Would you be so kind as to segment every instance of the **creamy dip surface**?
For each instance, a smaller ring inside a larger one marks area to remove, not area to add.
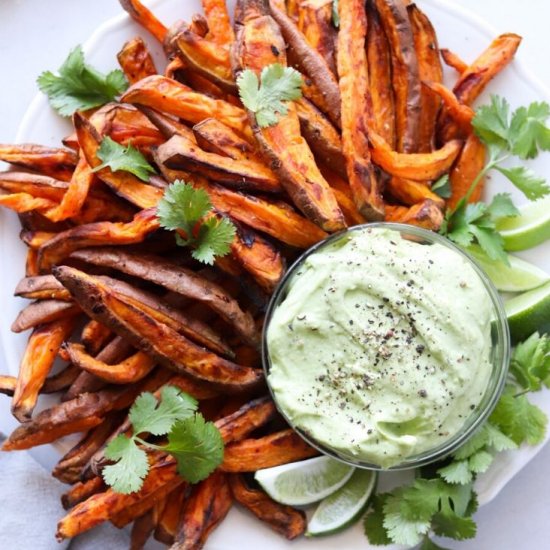
[[[399,464],[407,457],[434,449],[459,432],[484,395],[491,373],[490,355],[491,299],[479,276],[464,257],[441,244],[423,245],[403,238],[395,230],[374,226],[353,231],[309,256],[292,277],[286,297],[274,311],[267,330],[268,351],[271,364],[268,379],[278,405],[291,422],[317,442],[332,448],[345,457],[370,463],[386,468]]]

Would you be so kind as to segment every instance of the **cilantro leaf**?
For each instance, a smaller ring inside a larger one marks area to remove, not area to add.
[[[500,431],[501,430],[494,426],[488,421],[485,425],[485,429],[487,434],[489,447],[493,449],[497,452],[500,452],[508,450],[512,450],[517,448],[517,444],[513,441],[506,435]]]
[[[486,211],[489,216],[495,221],[504,217],[513,217],[519,215],[519,211],[513,203],[509,193],[499,193],[494,196]]]
[[[484,450],[480,450],[469,458],[468,463],[469,470],[475,474],[483,473],[488,470],[494,460],[494,456],[490,453]]]
[[[507,436],[518,445],[525,442],[531,445],[535,445],[541,442],[544,438],[548,421],[546,415],[537,407],[531,404],[525,395],[515,395],[515,388],[509,386],[502,395],[490,418],[490,422],[496,426]]]
[[[38,77],[37,82],[40,90],[48,96],[50,104],[61,116],[71,116],[76,110],[85,110],[102,105],[111,101],[127,89],[128,84],[121,70],[114,70],[105,75],[85,63],[84,55],[81,46],[77,46],[69,55],[59,70],[59,77],[49,71],[44,72]]]
[[[422,542],[419,548],[419,550],[449,550],[449,549],[439,546],[428,537],[425,537]]]
[[[529,200],[535,200],[543,197],[550,193],[550,188],[544,178],[538,176],[530,169],[522,166],[507,169],[500,167],[495,167],[498,171],[508,178],[520,191],[522,191]]]
[[[550,151],[550,129],[546,126],[546,122],[550,116],[550,106],[545,102],[533,102],[527,107],[520,107],[513,114],[510,126],[510,135],[513,141],[512,150],[515,155],[524,160],[534,158],[538,155],[539,150]]]
[[[380,494],[373,497],[371,505],[363,522],[364,532],[368,539],[370,544],[378,546],[383,546],[391,544],[392,541],[389,537],[386,529],[383,524],[384,518],[384,513],[383,509],[387,495]]]
[[[275,125],[278,121],[277,114],[285,116],[288,111],[288,106],[283,102],[300,99],[302,95],[301,89],[303,82],[301,74],[293,68],[285,67],[277,62],[263,68],[260,77],[260,82],[254,72],[249,69],[242,71],[236,80],[241,100],[245,107],[254,113],[258,124],[262,128]]]
[[[490,99],[490,105],[483,105],[478,108],[472,122],[474,130],[480,139],[487,144],[495,144],[504,149],[507,145],[509,140],[510,110],[510,106],[507,100],[498,96],[492,95]]]
[[[431,190],[436,194],[442,198],[450,198],[452,194],[450,183],[450,179],[448,173],[442,176],[432,185]]]
[[[128,494],[139,490],[149,470],[149,464],[146,452],[138,447],[133,438],[126,437],[125,435],[119,435],[105,447],[105,457],[116,462],[115,464],[105,466],[102,472],[103,480],[115,491],[122,494]]]
[[[429,521],[433,515],[438,511],[441,494],[441,489],[439,480],[435,479],[430,480],[418,479],[403,491],[401,497],[401,514],[407,519],[413,521]]]
[[[154,167],[149,164],[147,160],[138,149],[134,147],[130,144],[126,147],[121,145],[107,136],[102,141],[97,154],[102,163],[91,171],[96,172],[108,166],[113,171],[123,171],[130,172],[143,181],[148,181],[150,174],[157,172]]]
[[[541,389],[543,383],[547,380],[550,375],[550,338],[546,335],[541,336],[537,331],[525,341],[517,345],[513,352],[510,364],[510,371],[521,386],[530,391],[536,391]]]
[[[488,424],[484,424],[481,428],[462,445],[457,450],[453,455],[454,459],[459,460],[467,459],[468,458],[481,449],[489,442],[489,436],[487,428]]]
[[[222,436],[213,422],[206,422],[200,413],[191,417],[177,422],[173,427],[168,436],[168,445],[164,448],[176,458],[178,473],[186,480],[192,483],[196,483],[204,479],[218,467],[223,462],[224,448]]]
[[[191,185],[178,180],[167,188],[157,206],[157,214],[161,227],[170,230],[183,231],[185,237],[178,233],[176,239],[178,245],[193,247],[192,256],[197,260],[207,264],[212,264],[216,256],[223,256],[229,253],[231,244],[236,234],[236,229],[233,223],[228,219],[211,216],[212,206],[208,193],[202,189],[196,189]]]
[[[167,386],[162,389],[160,402],[150,393],[142,393],[136,400],[129,412],[129,418],[132,423],[133,429],[136,434],[147,432],[153,435],[163,435],[168,433],[176,421],[190,417],[197,409],[198,403],[194,398],[182,392],[178,388],[171,386]]]
[[[397,490],[390,494],[387,498],[383,508],[384,515],[383,526],[387,531],[388,535],[393,542],[409,546],[414,546],[420,543],[425,535],[430,531],[431,525],[431,521],[421,520],[409,520],[405,518],[401,512],[401,491]]]
[[[463,517],[459,516],[449,508],[444,511],[435,514],[432,520],[432,529],[436,535],[451,538],[457,540],[463,540],[473,538],[475,537],[477,530],[474,520],[470,517]]]
[[[468,484],[472,481],[473,477],[468,464],[468,460],[455,460],[448,465],[438,470],[438,474],[446,481],[451,484]]]

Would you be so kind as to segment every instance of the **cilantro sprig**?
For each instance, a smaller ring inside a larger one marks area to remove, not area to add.
[[[478,109],[472,123],[475,133],[486,146],[488,153],[487,163],[474,180],[466,194],[455,207],[447,212],[441,232],[461,246],[477,243],[491,259],[508,262],[504,249],[504,243],[496,228],[496,222],[499,218],[516,216],[519,212],[513,205],[509,196],[497,195],[491,204],[477,203],[467,204],[479,182],[492,170],[496,170],[502,174],[530,200],[536,200],[550,194],[550,188],[544,178],[538,176],[528,167],[521,165],[510,168],[503,166],[504,162],[513,157],[523,160],[535,158],[542,151],[550,151],[550,129],[546,124],[550,114],[549,104],[535,102],[527,107],[520,107],[511,114],[509,102],[499,96],[492,96],[490,104],[482,106]]]
[[[97,156],[103,162],[91,171],[96,172],[108,166],[113,171],[118,171],[120,170],[130,172],[143,181],[148,181],[150,174],[156,173],[155,168],[149,164],[147,160],[138,149],[134,147],[130,144],[126,147],[113,140],[107,135],[101,142]]]
[[[191,185],[179,180],[168,187],[157,206],[157,215],[161,226],[166,229],[183,232],[183,237],[180,232],[176,234],[177,243],[181,246],[191,246],[193,249],[191,253],[196,260],[208,264],[213,264],[215,257],[229,254],[231,244],[236,234],[236,229],[234,224],[226,218],[218,218],[212,215],[212,204],[207,192],[201,189],[196,189]]]
[[[293,68],[285,67],[278,63],[263,67],[259,81],[256,73],[249,69],[242,71],[237,78],[237,84],[241,100],[244,106],[255,114],[257,124],[262,128],[275,125],[278,121],[278,115],[287,115],[288,108],[285,102],[299,99],[303,96],[301,89],[303,82],[301,74]]]
[[[137,398],[129,413],[132,429],[132,436],[119,435],[106,446],[105,456],[115,463],[105,467],[102,473],[105,483],[113,488],[117,493],[127,494],[138,491],[141,487],[150,467],[146,449],[162,450],[176,457],[178,473],[188,482],[195,483],[205,479],[223,460],[223,442],[220,432],[212,422],[205,421],[201,414],[196,412],[197,400],[172,386],[167,386],[162,389],[160,402],[152,393],[145,392]],[[167,435],[168,443],[164,445],[156,445],[145,440],[141,434],[156,436]]]
[[[509,379],[503,394],[488,421],[462,446],[448,459],[438,465],[425,468],[411,485],[397,488],[390,492],[376,495],[364,519],[365,533],[372,545],[400,544],[410,547],[418,545],[421,550],[444,550],[430,538],[431,534],[458,540],[473,538],[476,533],[476,524],[472,517],[478,506],[476,494],[473,487],[476,476],[488,470],[498,452],[515,449],[523,443],[534,445],[543,441],[546,433],[547,421],[545,414],[528,400],[526,392],[539,390],[544,385],[549,384],[550,366],[550,336],[535,334],[517,346],[513,352]]]
[[[339,0],[333,0],[332,5],[332,23],[335,28],[339,28],[340,26],[339,5]]]
[[[58,71],[60,75],[56,75],[49,71],[44,72],[38,77],[37,82],[40,90],[48,96],[50,104],[61,116],[71,116],[74,112],[100,106],[113,100],[128,88],[128,84],[123,73],[117,69],[112,71],[105,75],[86,63],[81,46],[77,46],[69,55]]]

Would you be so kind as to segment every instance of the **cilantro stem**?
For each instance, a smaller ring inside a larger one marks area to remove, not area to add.
[[[134,436],[134,440],[149,448],[162,451],[163,451],[165,447],[157,445],[144,440],[140,437],[138,436]]]

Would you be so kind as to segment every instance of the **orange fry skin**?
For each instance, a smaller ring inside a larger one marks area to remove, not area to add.
[[[141,37],[135,37],[125,43],[120,51],[117,55],[117,59],[129,83],[132,84],[144,78],[158,73],[151,54],[147,48],[145,43]]]
[[[118,0],[123,8],[134,20],[148,31],[161,43],[163,43],[167,33],[167,29],[153,13],[138,0]]]

